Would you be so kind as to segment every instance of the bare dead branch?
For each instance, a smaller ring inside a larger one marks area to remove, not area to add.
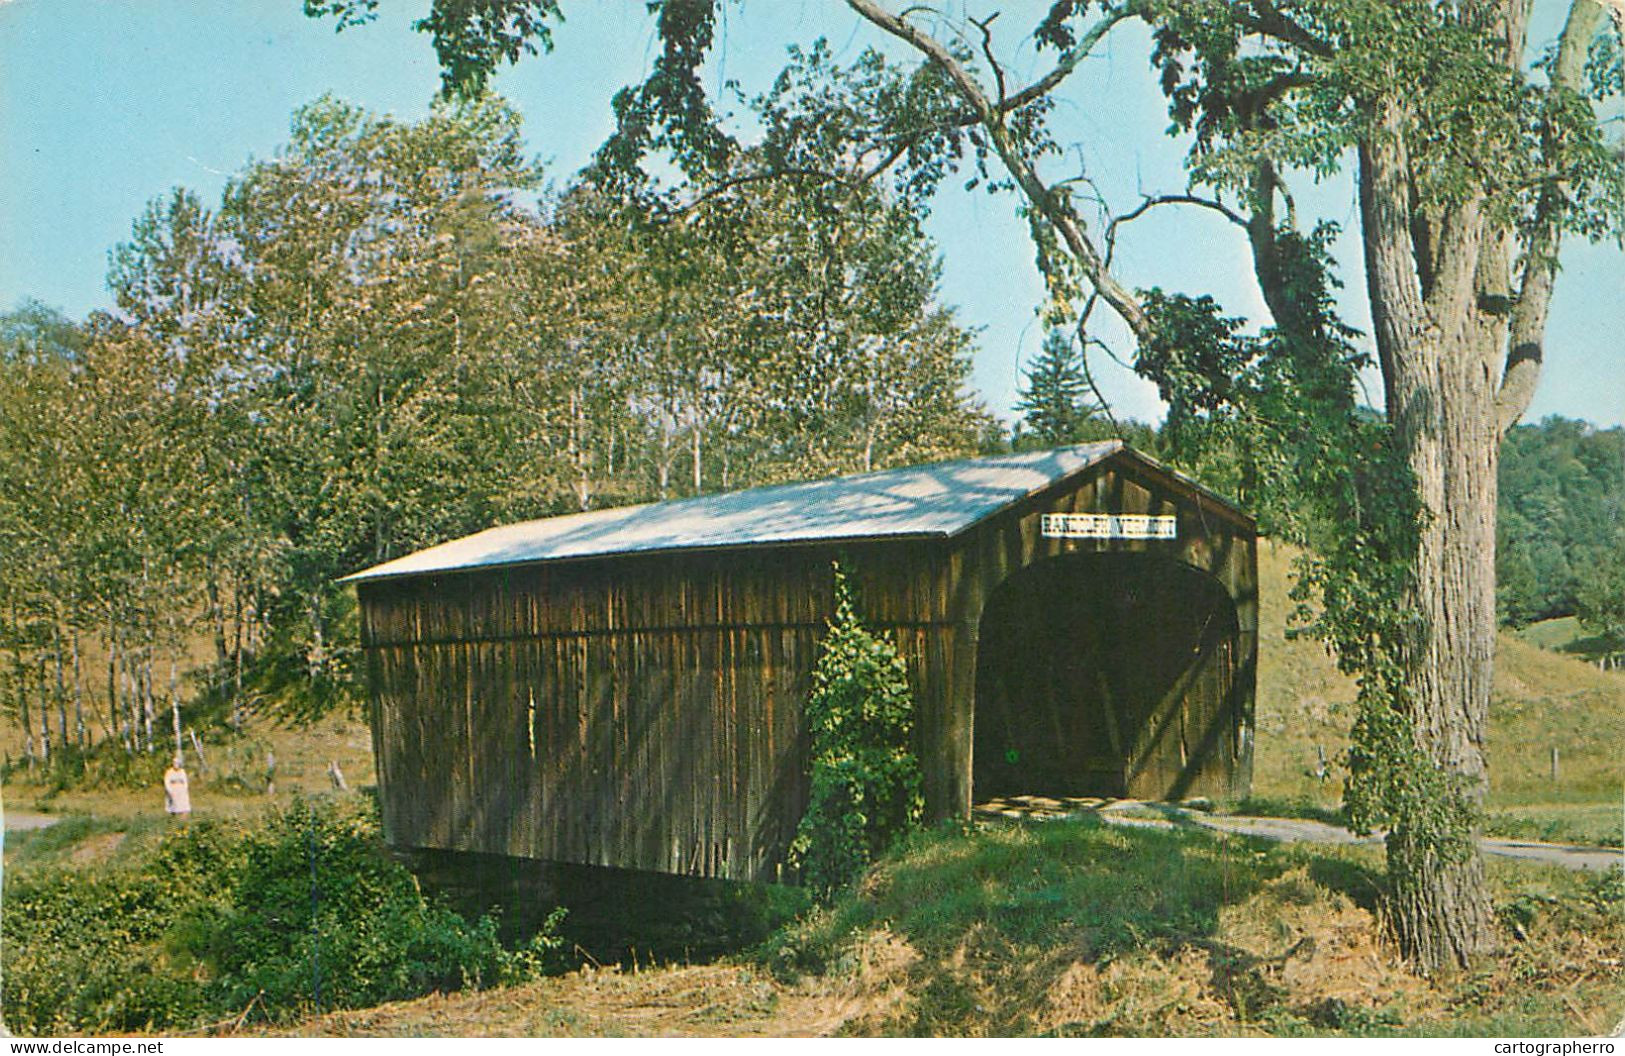
[[[1088,336],[1085,330],[1085,320],[1080,317],[1076,333],[1080,345],[1083,374],[1091,392],[1107,418],[1114,433],[1121,439],[1122,429],[1117,420],[1109,402],[1097,383],[1088,356],[1088,349],[1091,342],[1105,348],[1104,343]]]
[[[968,19],[979,30],[982,52],[994,77],[997,90],[998,108],[1002,110],[1006,99],[1006,79],[1004,71],[993,52],[991,26],[998,17],[998,11],[982,20]]]
[[[1152,337],[1152,323],[1138,297],[1110,275],[1099,249],[1066,199],[1043,182],[1003,121],[1004,115],[993,103],[971,73],[942,43],[903,17],[894,14],[873,0],[847,0],[848,6],[872,24],[914,48],[941,69],[978,118],[998,156],[1032,206],[1057,230],[1088,281],[1112,307],[1142,342]]]
[[[1119,226],[1137,220],[1154,208],[1169,205],[1189,205],[1216,212],[1231,223],[1246,229],[1249,221],[1221,201],[1187,193],[1144,196],[1140,204],[1128,213],[1114,218],[1110,226],[1113,231]]]
[[[1001,109],[1007,112],[1018,110],[1051,92],[1075,71],[1113,27],[1126,19],[1140,15],[1145,6],[1136,0],[1106,11],[1100,20],[1089,28],[1045,75],[1009,97],[1001,99]]]

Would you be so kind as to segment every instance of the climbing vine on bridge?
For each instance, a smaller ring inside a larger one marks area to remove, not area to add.
[[[910,746],[914,704],[906,679],[906,666],[894,643],[864,627],[846,574],[835,564],[835,607],[813,676],[813,688],[805,712],[811,736],[811,780],[809,802],[791,847],[791,862],[801,870],[803,882],[824,897],[851,882],[899,837],[919,823],[923,814],[919,766]]]

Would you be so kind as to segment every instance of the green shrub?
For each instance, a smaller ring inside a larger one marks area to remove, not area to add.
[[[515,951],[503,949],[491,918],[472,923],[425,900],[410,872],[384,854],[371,811],[296,803],[246,834],[198,821],[167,835],[139,866],[96,873],[60,869],[7,878],[0,997],[10,1029],[30,1034],[185,1028],[239,1014],[250,1005],[278,1021],[315,1009],[364,1006],[434,991],[521,981],[558,967],[561,943],[555,932],[562,912],[551,914],[540,931]]]
[[[894,645],[863,627],[848,583],[838,564],[834,567],[836,608],[813,675],[813,690],[806,709],[811,736],[811,784],[809,802],[790,849],[792,863],[800,869],[803,881],[823,897],[849,883],[900,836],[919,823],[923,812],[918,763],[909,748],[913,703],[907,684],[905,664]]]
[[[381,852],[370,816],[317,810],[299,801],[246,838],[239,849],[230,902],[211,927],[203,930],[207,944],[200,952],[219,972],[213,990],[224,1007],[244,1007],[259,994],[268,1008],[288,1010],[362,1006],[436,990],[453,990],[497,981],[503,963],[493,921],[485,919],[471,926],[451,911],[427,904],[410,873]]]
[[[58,869],[19,879],[13,870],[7,878],[3,924],[4,964],[0,977],[0,1001],[8,1028],[23,1034],[132,1030],[194,1021],[207,1008],[207,997],[198,982],[168,950],[165,940],[176,921],[207,906],[219,893],[213,876],[231,843],[231,836],[217,826],[201,823],[169,835],[142,867],[96,873]]]
[[[49,761],[30,764],[23,760],[11,760],[0,771],[0,778],[8,782],[22,780],[38,786],[46,797],[70,790],[146,789],[161,785],[162,775],[172,755],[168,750],[130,751],[117,741],[104,741],[88,749],[74,745],[60,746],[54,749]]]

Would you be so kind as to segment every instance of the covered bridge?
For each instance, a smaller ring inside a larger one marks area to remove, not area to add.
[[[546,518],[484,531],[356,573],[385,836],[396,847],[476,852],[741,880],[777,879],[808,795],[808,735],[801,716],[820,639],[833,610],[831,561],[838,556],[856,584],[866,622],[894,638],[905,659],[917,709],[915,741],[930,816],[965,816],[974,801],[1000,795],[1242,796],[1250,783],[1257,621],[1255,523],[1229,503],[1116,441]]]

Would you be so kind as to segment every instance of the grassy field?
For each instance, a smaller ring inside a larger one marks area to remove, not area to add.
[[[207,1033],[373,1036],[1101,1036],[1568,1036],[1610,1033],[1625,1014],[1625,887],[1618,873],[1586,874],[1501,859],[1487,863],[1502,950],[1471,969],[1429,980],[1410,972],[1392,947],[1381,919],[1382,859],[1377,848],[1285,845],[1191,829],[1124,829],[1084,819],[946,827],[916,834],[835,903],[791,920],[768,938],[705,964],[644,958],[609,967],[584,959],[563,974],[515,985],[465,989],[320,1015],[295,1004],[206,1017]],[[72,819],[8,845],[8,887],[89,866],[109,880],[150,868],[179,836],[164,825]],[[182,917],[178,931],[145,934],[134,949],[105,950],[102,957],[169,970],[190,926]],[[209,987],[217,970],[208,955],[185,966],[185,976]],[[164,1033],[192,1032],[173,1021]]]
[[[375,782],[370,732],[365,722],[353,716],[333,715],[307,726],[292,726],[272,721],[251,721],[240,735],[222,726],[202,733],[204,760],[188,747],[187,762],[195,818],[255,816],[296,796],[318,796],[334,790],[327,768],[335,761],[351,790],[366,789]],[[41,813],[66,817],[92,816],[105,824],[127,825],[136,830],[164,821],[161,777],[166,757],[161,752],[145,762],[150,779],[144,788],[132,788],[120,781],[93,782],[89,787],[64,787],[31,779],[25,770],[15,774],[2,791],[7,812]],[[274,757],[274,788],[268,787],[267,756]]]
[[[1618,654],[1621,649],[1620,643],[1603,636],[1592,634],[1580,625],[1576,616],[1565,616],[1533,623],[1515,632],[1520,640],[1544,649],[1564,653],[1579,659],[1594,663],[1600,658]]]
[[[1491,781],[1488,827],[1492,835],[1614,845],[1620,844],[1625,794],[1625,671],[1600,671],[1581,660],[1541,648],[1506,632],[1499,636],[1488,746]],[[1345,748],[1355,688],[1317,642],[1287,637],[1291,603],[1287,596],[1292,552],[1265,541],[1260,548],[1261,610],[1259,687],[1253,799],[1246,808],[1320,816],[1334,815],[1342,794],[1335,761]],[[1327,780],[1316,776],[1322,752],[1333,765]],[[1552,773],[1552,749],[1558,754],[1556,778]]]

